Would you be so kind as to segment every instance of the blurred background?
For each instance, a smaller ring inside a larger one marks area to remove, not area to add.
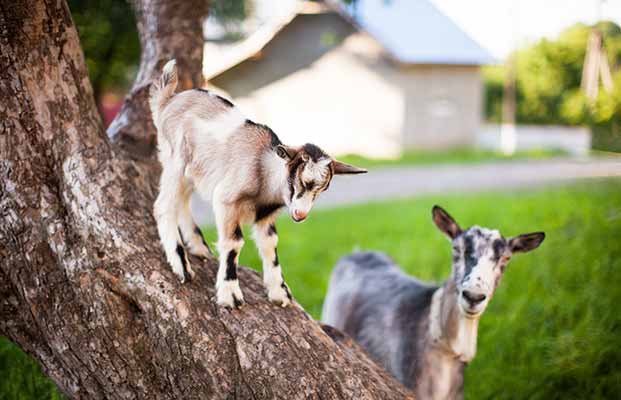
[[[542,229],[548,239],[535,253],[515,257],[481,324],[478,354],[466,372],[466,398],[617,398],[621,388],[621,293],[621,117],[621,0],[315,0],[212,0],[205,26],[204,72],[205,86],[233,100],[252,119],[270,125],[285,143],[294,145],[312,141],[343,160],[371,169],[369,174],[351,179],[337,178],[307,223],[295,226],[283,216],[279,251],[294,297],[318,319],[330,272],[339,258],[355,249],[379,249],[391,255],[409,274],[439,283],[450,274],[450,246],[430,221],[431,205],[441,204],[464,226],[476,224],[500,229],[506,236]],[[136,74],[140,50],[132,9],[124,0],[68,1],[86,57],[96,100],[106,126],[113,120]],[[35,362],[4,338],[0,338],[0,399],[33,399],[62,398]],[[208,204],[195,200],[194,212],[209,242],[216,241]],[[242,253],[242,264],[255,268],[261,264],[255,250],[248,244]]]

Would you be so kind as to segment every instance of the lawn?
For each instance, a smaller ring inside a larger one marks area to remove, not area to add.
[[[506,236],[543,229],[548,235],[541,247],[532,253],[517,255],[511,263],[495,296],[481,322],[478,354],[466,371],[466,399],[502,398],[558,399],[563,398],[615,398],[621,390],[621,293],[621,180],[604,180],[542,190],[496,193],[436,196],[313,212],[306,223],[298,225],[283,217],[279,223],[280,243],[279,254],[287,279],[295,297],[314,316],[318,319],[331,268],[339,258],[355,249],[380,249],[391,255],[406,271],[423,279],[442,281],[450,272],[450,244],[431,222],[430,209],[433,204],[441,204],[464,226],[475,224],[500,229]],[[37,387],[45,386],[26,357],[17,353],[13,346],[0,342],[0,399],[13,399],[17,390],[23,390],[24,399],[49,398],[45,391],[37,392]],[[260,263],[251,241],[247,240],[241,259],[242,264],[258,267]],[[213,230],[208,229],[205,234],[211,242],[216,238]],[[15,389],[19,381],[24,387]]]
[[[554,157],[567,156],[566,152],[562,150],[550,150],[538,149],[519,151],[509,156],[497,151],[469,148],[460,148],[442,151],[407,151],[397,158],[390,159],[386,158],[369,158],[358,155],[345,155],[338,158],[342,161],[366,168],[419,165],[446,164],[472,164],[495,161],[529,160],[535,160],[548,159]]]

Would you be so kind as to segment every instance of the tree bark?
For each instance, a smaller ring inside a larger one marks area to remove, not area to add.
[[[143,166],[153,162],[154,131],[143,99],[156,66],[171,55],[180,60],[180,70],[189,69],[193,86],[196,82],[195,51],[166,42],[174,33],[161,34],[161,30],[184,27],[183,21],[156,18],[153,27],[149,23],[158,4],[145,0],[137,6],[144,51],[140,74],[123,110],[126,114],[113,130],[115,146],[109,141],[97,112],[76,31],[64,0],[21,0],[0,4],[0,246],[0,332],[37,359],[45,371],[69,398],[109,399],[230,399],[314,398],[321,399],[411,399],[410,393],[369,359],[360,348],[339,333],[326,327],[331,337],[296,304],[284,310],[267,302],[259,275],[243,267],[239,274],[248,304],[241,310],[230,311],[216,307],[213,298],[217,261],[192,259],[198,275],[191,283],[181,285],[165,262],[151,213],[154,195],[152,170]]]

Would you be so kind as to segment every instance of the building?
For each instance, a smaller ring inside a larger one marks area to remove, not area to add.
[[[229,53],[211,57],[207,51],[205,73],[209,84],[233,98],[248,115],[271,126],[285,143],[298,144],[311,141],[336,154],[357,153],[373,156],[396,156],[405,149],[439,149],[474,144],[483,116],[483,92],[480,65],[493,62],[491,56],[427,0],[358,0],[348,5],[337,0],[324,3],[304,2],[288,17],[255,33]]]

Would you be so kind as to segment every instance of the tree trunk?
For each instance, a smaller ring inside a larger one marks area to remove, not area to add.
[[[159,76],[162,66],[172,58],[176,58],[179,72],[179,85],[181,89],[200,87],[202,83],[203,35],[202,24],[207,12],[207,0],[130,0],[135,11],[142,52],[139,72],[132,88],[125,100],[121,110],[108,129],[108,133],[111,139],[135,159],[152,161],[156,146],[156,134],[151,118],[144,116],[149,116],[148,95],[150,83],[154,77]]]
[[[157,12],[157,4],[146,0],[137,5],[143,52],[141,71],[113,135],[123,152],[111,144],[98,117],[77,34],[65,2],[57,0],[19,0],[0,4],[0,246],[0,332],[36,358],[66,395],[72,398],[225,399],[319,398],[328,399],[400,399],[412,396],[368,358],[361,349],[339,333],[326,328],[331,337],[297,305],[283,309],[268,303],[260,278],[252,271],[242,267],[239,274],[248,304],[239,312],[218,308],[213,301],[217,261],[192,259],[198,275],[191,283],[181,285],[163,259],[151,211],[154,195],[152,170],[154,131],[144,102],[149,81],[164,58],[176,56],[181,70],[189,69],[192,83],[196,84],[195,50],[167,42],[173,32],[161,33],[162,28],[185,30],[183,20],[167,19]],[[163,11],[190,16],[179,10],[164,6]]]

